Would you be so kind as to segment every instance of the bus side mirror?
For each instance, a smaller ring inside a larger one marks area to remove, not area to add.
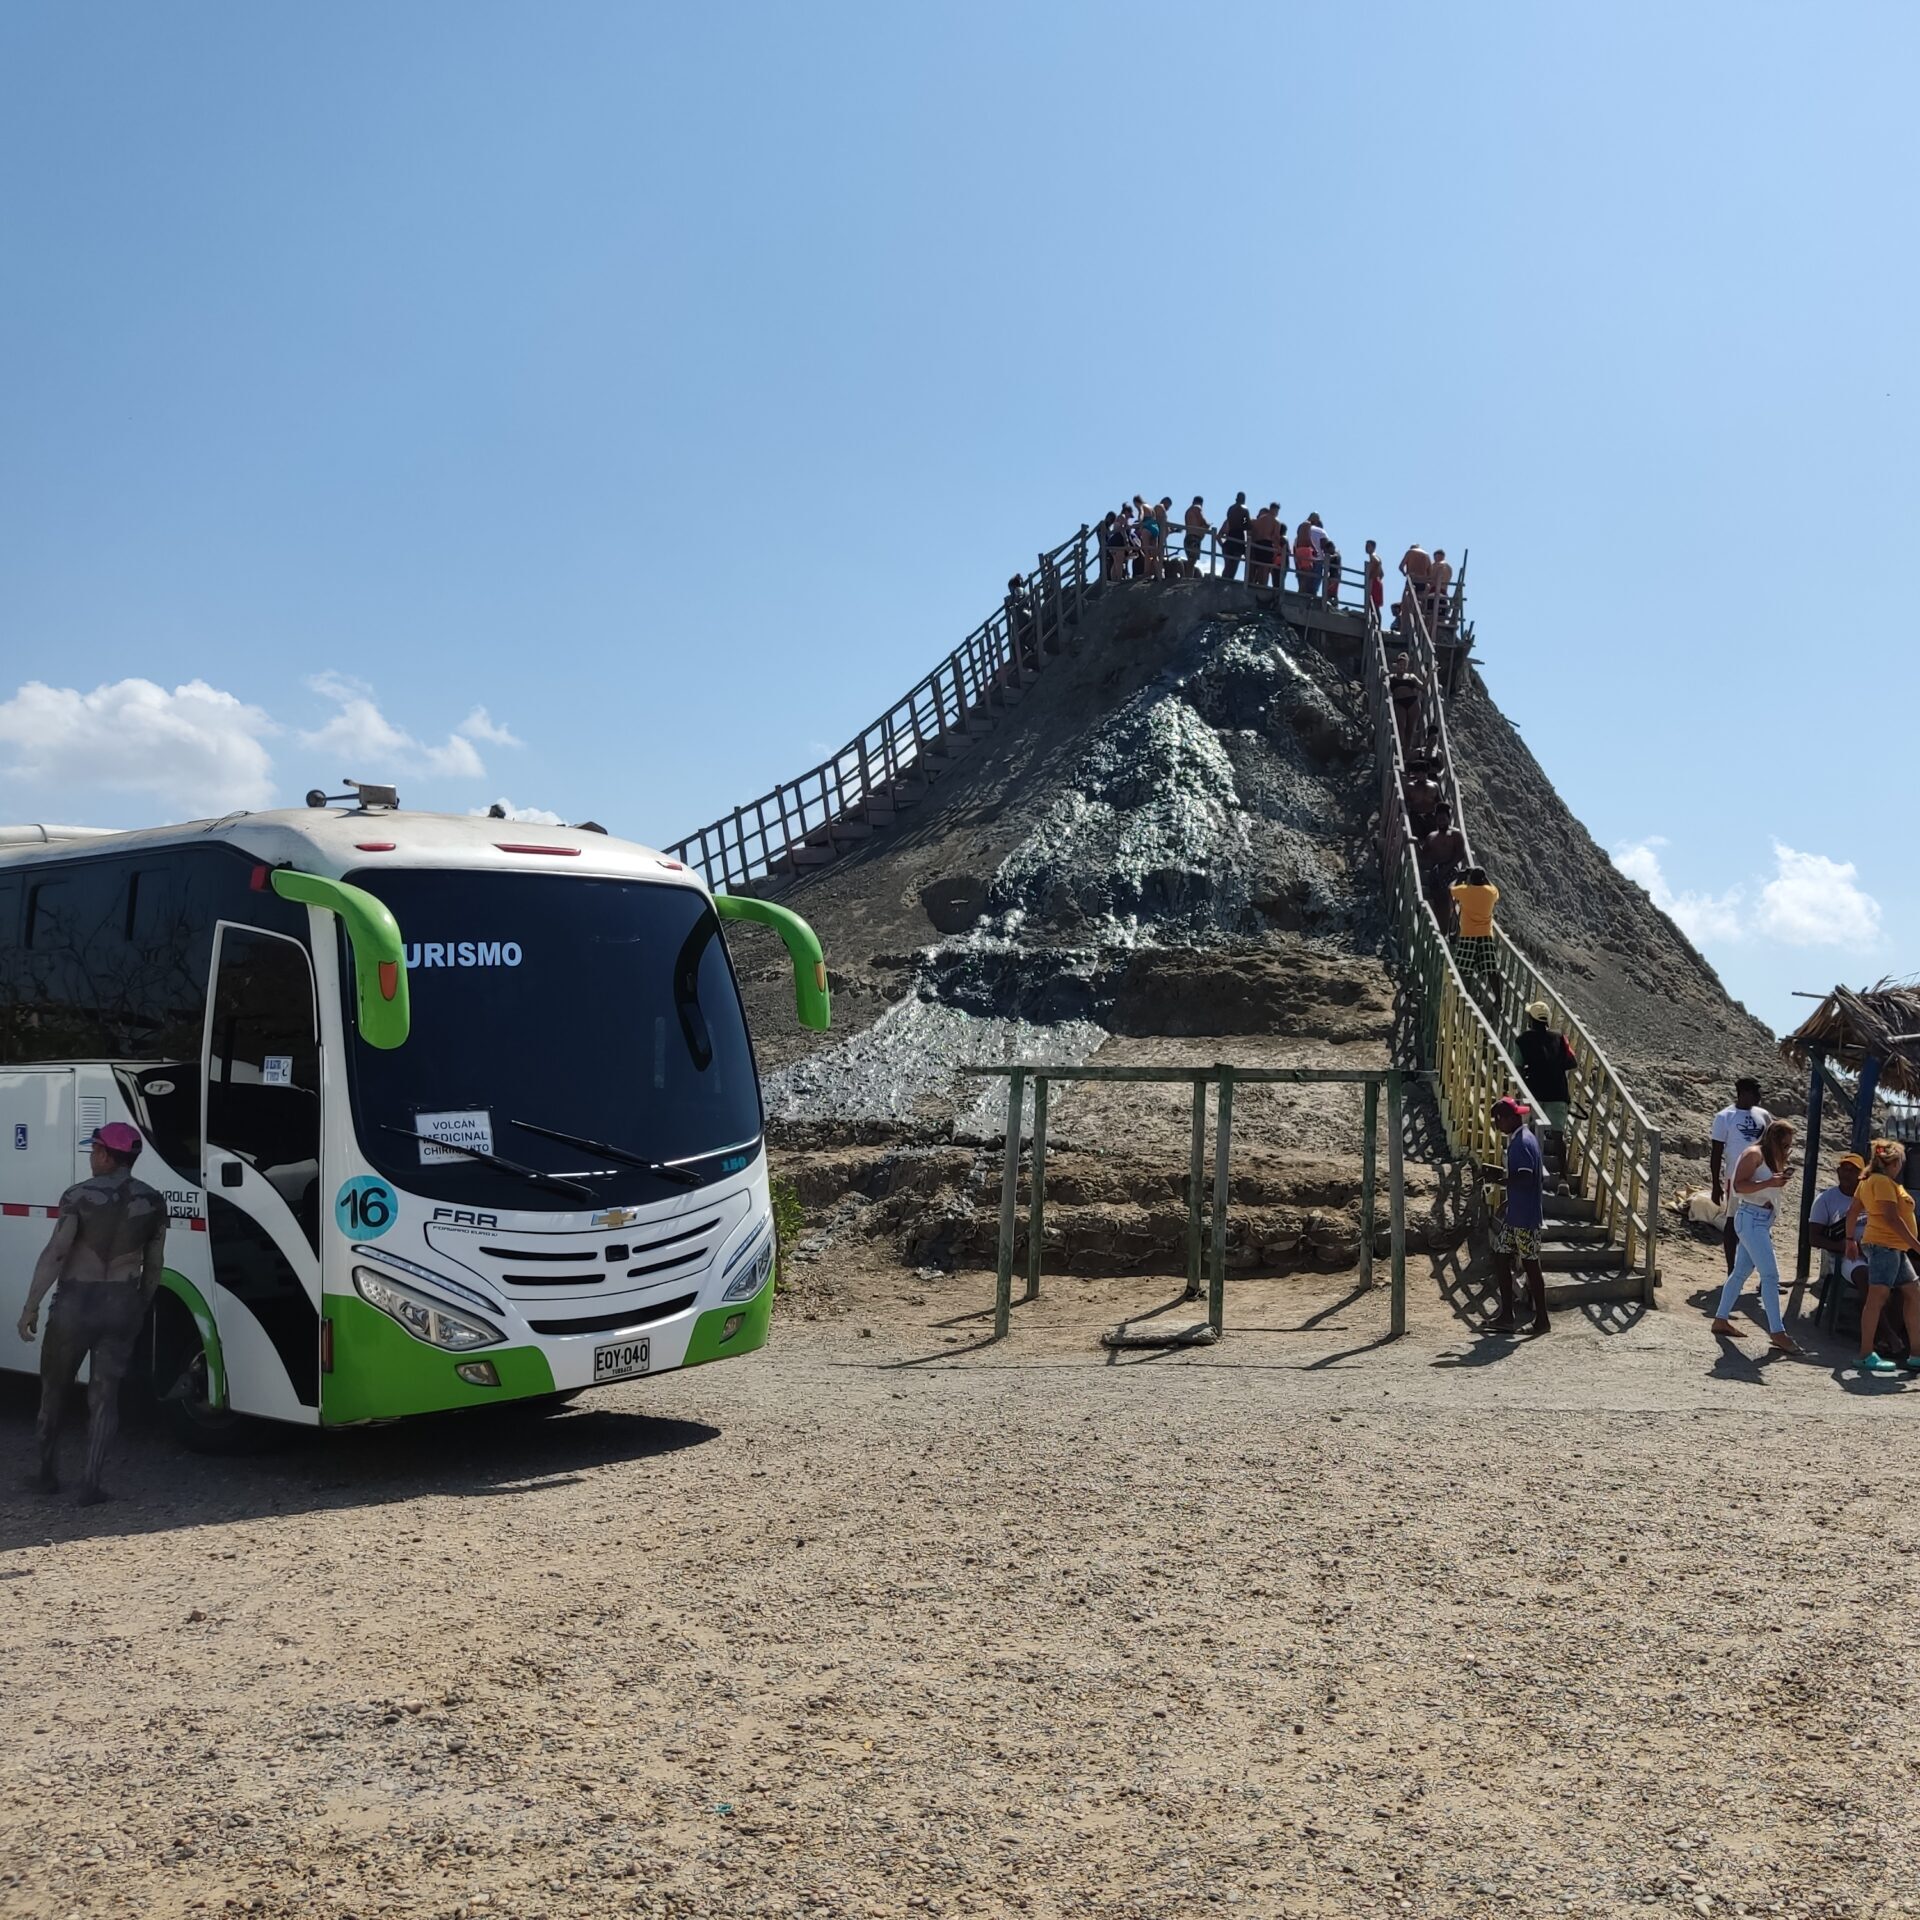
[[[345,926],[354,960],[358,1030],[368,1044],[387,1051],[405,1043],[410,1031],[410,1002],[401,934],[390,910],[373,895],[348,883],[279,867],[270,873],[271,889],[285,899],[321,908],[336,915]]]
[[[793,965],[798,1019],[803,1027],[817,1032],[830,1029],[830,996],[822,946],[810,926],[796,913],[770,902],[729,894],[715,894],[711,902],[721,921],[752,921],[772,928],[783,940]]]

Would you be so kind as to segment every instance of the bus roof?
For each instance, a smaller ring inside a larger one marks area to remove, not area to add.
[[[594,831],[474,816],[379,808],[292,808],[232,814],[216,819],[120,832],[73,828],[0,828],[0,875],[44,865],[113,854],[137,853],[211,842],[228,844],[263,862],[332,877],[388,859],[396,866],[532,871],[644,879],[705,889],[702,875],[652,848]]]

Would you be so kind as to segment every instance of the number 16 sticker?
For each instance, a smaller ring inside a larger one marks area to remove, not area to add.
[[[356,1242],[378,1238],[388,1230],[397,1216],[397,1199],[392,1189],[379,1178],[362,1175],[345,1182],[338,1193],[335,1204],[337,1222],[343,1232]]]

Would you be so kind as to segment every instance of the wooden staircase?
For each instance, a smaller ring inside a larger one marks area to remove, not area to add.
[[[1364,660],[1381,778],[1382,858],[1402,976],[1416,1003],[1419,1064],[1436,1070],[1443,1127],[1450,1151],[1474,1164],[1499,1163],[1504,1145],[1491,1120],[1494,1099],[1514,1093],[1541,1111],[1514,1059],[1528,1003],[1543,1001],[1574,1046],[1572,1117],[1565,1135],[1543,1138],[1549,1164],[1542,1257],[1551,1307],[1629,1300],[1655,1305],[1661,1139],[1623,1081],[1555,987],[1504,933],[1498,934],[1495,972],[1485,997],[1467,988],[1423,884],[1407,807],[1405,757],[1389,694],[1388,648],[1409,653],[1422,684],[1410,735],[1430,753],[1453,821],[1462,833],[1468,866],[1474,861],[1446,726],[1443,676],[1417,606],[1409,609],[1409,629],[1388,636],[1373,621]]]

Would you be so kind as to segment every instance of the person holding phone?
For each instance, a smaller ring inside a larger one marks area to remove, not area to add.
[[[1719,1337],[1741,1338],[1744,1333],[1728,1319],[1750,1273],[1759,1272],[1761,1296],[1773,1349],[1795,1355],[1803,1351],[1786,1333],[1781,1309],[1778,1265],[1772,1238],[1778,1202],[1791,1181],[1794,1129],[1785,1121],[1771,1121],[1755,1143],[1741,1151],[1733,1172],[1733,1213],[1737,1247],[1736,1260],[1721,1293],[1711,1331]]]

